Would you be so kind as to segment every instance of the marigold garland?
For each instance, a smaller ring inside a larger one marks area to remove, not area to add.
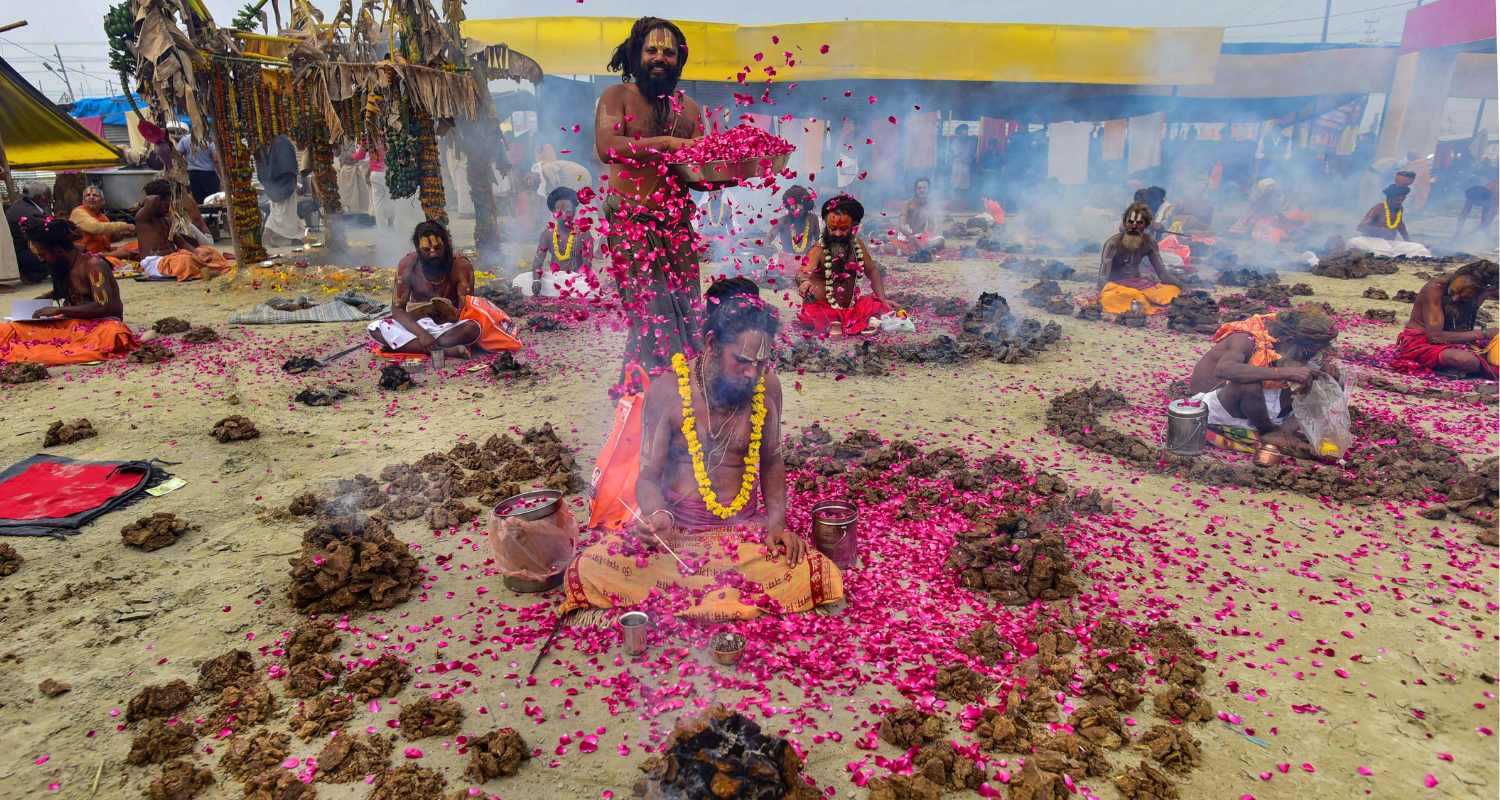
[[[555,261],[560,264],[566,264],[572,255],[576,239],[576,231],[570,229],[566,247],[559,252],[558,227],[554,224],[552,234],[552,250]]]
[[[767,410],[764,400],[765,392],[764,376],[758,380],[751,403],[751,433],[739,492],[728,506],[721,504],[715,495],[711,481],[704,464],[702,446],[697,434],[696,421],[692,406],[691,372],[685,356],[679,352],[673,356],[671,363],[678,380],[678,392],[682,401],[683,421],[681,429],[691,458],[692,466],[699,493],[708,511],[721,519],[728,519],[741,512],[750,500],[759,470],[761,441]]]
[[[1395,230],[1400,226],[1404,213],[1404,208],[1397,211],[1394,221],[1392,221],[1389,203],[1387,201],[1383,203],[1385,214],[1385,224],[1388,230]]]

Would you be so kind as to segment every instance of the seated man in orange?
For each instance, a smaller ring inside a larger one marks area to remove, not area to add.
[[[1145,314],[1165,313],[1167,307],[1181,292],[1180,283],[1163,264],[1156,242],[1148,232],[1153,219],[1149,207],[1139,201],[1128,207],[1123,217],[1120,231],[1106,240],[1101,250],[1098,284],[1100,305],[1107,313],[1124,314],[1137,305]],[[1150,278],[1142,272],[1142,262],[1149,262],[1153,274]]]
[[[138,343],[132,333],[122,322],[123,306],[110,266],[100,258],[75,248],[78,229],[64,218],[27,218],[22,222],[31,250],[51,270],[53,289],[38,299],[58,301],[59,305],[43,307],[33,313],[34,322],[0,322],[0,363],[37,363],[50,366],[95,361],[124,355]]]
[[[72,210],[69,219],[81,232],[78,247],[84,251],[110,259],[136,258],[134,243],[117,246],[114,242],[135,233],[135,225],[127,222],[112,222],[104,211],[105,199],[101,188],[90,185],[83,191],[82,204]]]
[[[824,231],[820,240],[808,253],[798,276],[798,285],[803,301],[797,322],[822,337],[836,324],[846,336],[879,331],[870,324],[874,318],[892,311],[892,307],[885,297],[881,270],[858,235],[858,226],[864,215],[863,206],[852,196],[846,194],[832,197],[823,204]],[[858,289],[861,275],[869,280],[873,294],[860,295]]]
[[[393,353],[422,354],[440,350],[451,357],[468,358],[472,346],[491,352],[520,350],[523,344],[515,337],[516,326],[503,311],[485,299],[473,294],[475,277],[472,263],[463,256],[455,254],[447,228],[435,221],[424,221],[416,226],[412,236],[415,251],[406,255],[397,267],[391,316],[368,325],[368,333],[385,351]]]
[[[753,618],[763,613],[799,613],[843,601],[842,577],[837,567],[787,527],[787,481],[781,434],[782,389],[774,370],[773,344],[779,327],[777,315],[747,278],[722,279],[708,290],[702,352],[691,360],[679,352],[672,357],[673,374],[651,382],[645,396],[634,530],[608,534],[580,552],[565,572],[563,612],[653,603],[657,608],[688,617],[710,621]]]
[[[1500,358],[1500,340],[1495,329],[1480,329],[1476,323],[1479,307],[1486,300],[1495,300],[1500,294],[1500,270],[1493,261],[1478,260],[1459,268],[1453,274],[1428,281],[1419,292],[1410,317],[1397,339],[1397,347],[1391,366],[1402,372],[1415,373],[1439,370],[1464,376],[1495,379]]]
[[[179,282],[215,276],[233,269],[235,264],[214,248],[199,243],[195,226],[173,212],[173,185],[165,179],[155,179],[144,187],[145,197],[136,215],[135,231],[137,235],[142,272],[149,278],[163,279],[174,278]]]

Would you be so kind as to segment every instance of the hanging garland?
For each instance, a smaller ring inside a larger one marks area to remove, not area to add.
[[[431,117],[424,112],[414,111],[413,116],[416,120],[417,159],[420,178],[420,204],[426,218],[447,225],[446,201],[434,123]]]
[[[210,74],[212,111],[214,119],[214,130],[225,172],[227,206],[239,260],[243,262],[257,262],[268,256],[261,241],[262,220],[253,183],[253,159],[244,144],[240,128],[235,127],[241,118],[237,101],[236,83],[225,64],[215,62]]]
[[[404,99],[397,101],[399,113],[396,118],[397,125],[388,129],[386,137],[387,144],[385,177],[390,197],[396,199],[410,197],[418,192],[420,175],[417,153],[417,130],[409,112],[408,104]]]

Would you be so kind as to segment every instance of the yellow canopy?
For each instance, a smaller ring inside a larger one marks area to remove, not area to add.
[[[118,165],[121,161],[120,151],[79,124],[34,88],[0,58],[0,139],[11,170],[74,170]]]
[[[1048,83],[1196,85],[1212,83],[1222,38],[1222,28],[1165,29],[951,22],[862,21],[760,25],[677,21],[690,45],[684,80],[733,81],[742,72],[752,84],[768,79],[765,67],[775,68],[777,82],[846,79],[894,79]],[[502,19],[472,19],[462,22],[462,35],[489,44],[505,44],[533,56],[548,73],[603,75],[613,49],[627,37],[633,19],[601,17],[533,17]],[[787,66],[789,51],[796,66]]]

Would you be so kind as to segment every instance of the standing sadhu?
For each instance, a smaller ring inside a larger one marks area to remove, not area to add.
[[[628,38],[617,47],[607,67],[622,74],[622,83],[605,90],[596,108],[596,154],[608,167],[605,209],[611,273],[618,283],[628,329],[624,360],[626,368],[636,363],[652,374],[664,370],[675,353],[693,354],[698,348],[697,328],[702,304],[696,235],[691,224],[695,210],[686,186],[663,169],[663,159],[704,134],[700,106],[676,87],[689,54],[686,38],[676,25],[661,18],[643,17],[635,21]]]

